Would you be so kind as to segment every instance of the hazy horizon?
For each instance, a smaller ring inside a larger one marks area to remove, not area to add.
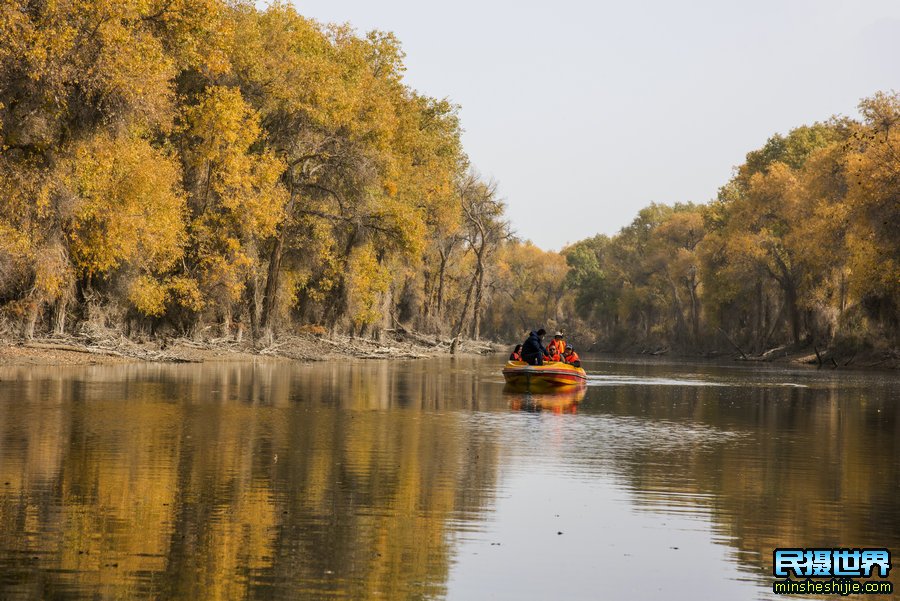
[[[765,1],[739,6],[704,0],[687,7],[657,0],[638,4],[561,2],[548,9],[535,2],[478,3],[464,0],[443,11],[405,0],[379,2],[309,0],[294,3],[301,14],[325,22],[349,22],[360,32],[378,29],[396,33],[407,55],[407,83],[428,96],[445,97],[460,105],[465,150],[479,172],[498,181],[517,235],[550,250],[599,233],[612,234],[631,221],[639,209],[653,202],[709,202],[749,151],[761,146],[769,136],[839,114],[856,117],[859,99],[898,87],[895,57],[900,49],[900,3],[872,0],[850,5],[834,0]]]

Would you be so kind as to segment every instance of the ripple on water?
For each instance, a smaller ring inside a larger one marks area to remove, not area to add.
[[[808,388],[807,384],[792,382],[751,381],[744,380],[721,380],[686,378],[651,377],[612,375],[604,375],[588,374],[587,383],[588,387],[607,386],[659,386],[682,387],[782,387]]]

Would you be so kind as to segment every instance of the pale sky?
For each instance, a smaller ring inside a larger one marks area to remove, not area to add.
[[[407,84],[427,95],[447,98],[460,105],[465,149],[479,172],[498,181],[516,234],[549,250],[600,233],[612,234],[634,218],[638,210],[651,202],[710,201],[748,151],[760,147],[770,135],[838,114],[856,117],[858,100],[880,90],[900,89],[900,0],[810,0],[592,1],[558,0],[554,2],[467,0],[440,3],[409,0],[294,0],[300,13],[324,22],[350,22],[361,33],[375,28],[396,33],[407,54]]]

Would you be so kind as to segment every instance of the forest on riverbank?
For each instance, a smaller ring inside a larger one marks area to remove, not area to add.
[[[900,95],[879,93],[860,102],[861,121],[839,117],[772,136],[762,148],[750,152],[711,204],[650,205],[614,237],[600,236],[579,242],[566,250],[577,315],[612,349],[636,344],[698,351],[729,347],[743,355],[763,353],[776,347],[832,349],[851,354],[859,350],[895,352],[900,342]]]
[[[900,95],[879,93],[861,102],[861,119],[836,118],[772,137],[748,156],[711,204],[650,205],[615,236],[600,235],[551,253],[515,237],[496,183],[478,175],[461,146],[458,107],[448,100],[428,97],[405,84],[402,47],[390,32],[359,34],[348,25],[322,24],[304,17],[288,4],[256,5],[215,0],[66,0],[50,3],[16,0],[0,5],[0,336],[11,339],[113,332],[136,338],[229,339],[264,346],[287,334],[344,335],[372,338],[415,332],[454,342],[464,338],[515,341],[536,325],[563,329],[595,348],[760,352],[781,345],[839,346],[889,351],[900,347],[900,201]]]

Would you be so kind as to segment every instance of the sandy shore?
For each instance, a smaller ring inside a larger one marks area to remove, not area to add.
[[[69,337],[61,338],[45,338],[30,340],[0,340],[0,365],[89,365],[152,361],[157,362],[181,362],[240,361],[264,358],[279,360],[314,361],[346,358],[365,359],[409,359],[433,357],[449,354],[449,341],[416,334],[398,334],[378,340],[340,336],[330,337],[300,334],[280,337],[268,346],[224,339],[201,341],[184,338],[138,342],[123,337],[94,340]],[[478,341],[462,341],[457,350],[457,354],[487,354],[500,351],[505,348],[490,342]]]

